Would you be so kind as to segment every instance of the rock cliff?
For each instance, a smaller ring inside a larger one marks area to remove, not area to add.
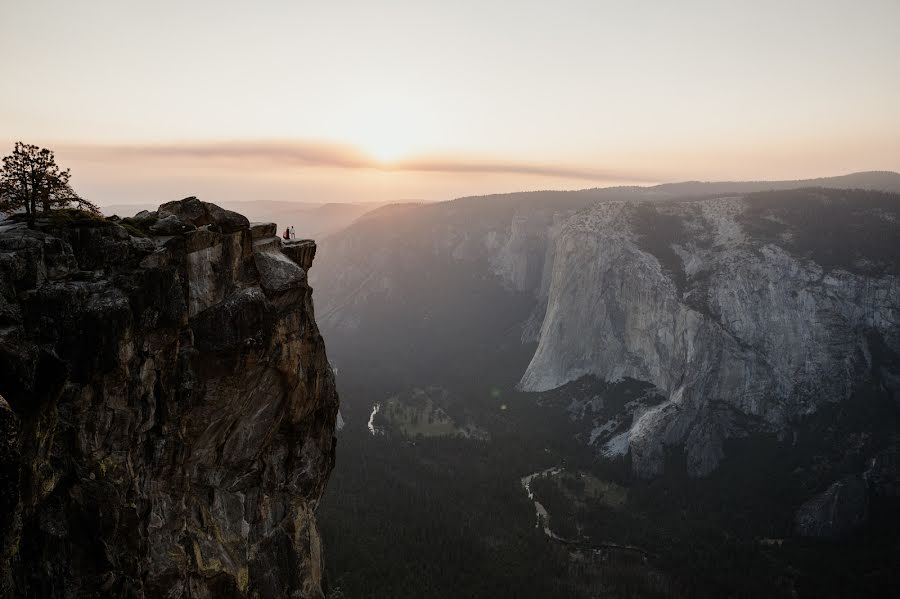
[[[314,511],[335,460],[334,426],[338,407],[334,378],[315,319],[307,273],[316,249],[312,241],[283,246],[272,224],[250,224],[242,215],[190,198],[123,220],[59,216],[39,222],[35,230],[6,220],[0,227],[0,468],[0,595],[46,597],[322,597],[322,549]]]
[[[681,202],[600,204],[572,218],[555,239],[555,258],[546,309],[535,354],[520,383],[523,390],[545,391],[590,374],[607,381],[629,378],[650,382],[662,391],[667,401],[635,415],[626,440],[636,474],[653,477],[662,471],[667,447],[684,447],[689,473],[703,476],[719,465],[727,439],[758,431],[783,433],[796,418],[815,412],[823,403],[845,400],[861,381],[880,381],[889,392],[898,392],[896,365],[882,359],[900,353],[900,281],[897,258],[898,197],[877,192],[801,191]]]
[[[521,390],[546,392],[591,376],[601,383],[640,381],[654,387],[615,415],[608,406],[583,419],[584,437],[604,457],[626,455],[635,473],[646,478],[662,473],[667,454],[684,450],[688,471],[695,476],[709,474],[721,463],[729,440],[764,433],[786,440],[825,405],[841,403],[867,383],[888,398],[900,388],[900,196],[880,190],[900,190],[900,174],[869,173],[818,181],[663,185],[658,187],[514,194],[377,210],[326,241],[328,268],[318,270],[318,288],[332,308],[321,319],[340,361],[415,386],[437,383],[450,387],[468,377],[489,376],[498,381],[500,368],[514,369]],[[361,345],[361,339],[379,340],[374,348]],[[806,187],[823,184],[843,189]]]

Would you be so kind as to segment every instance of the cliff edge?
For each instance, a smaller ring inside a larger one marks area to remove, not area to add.
[[[315,319],[307,273],[316,250],[313,241],[281,242],[273,224],[250,224],[245,217],[191,197],[123,220],[55,217],[38,222],[35,230],[7,220],[0,227],[0,595],[55,597],[322,597],[322,549],[314,512],[336,458],[334,428],[338,405],[334,378]]]

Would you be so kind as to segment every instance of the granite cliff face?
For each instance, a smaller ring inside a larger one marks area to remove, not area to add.
[[[523,389],[537,391],[555,388],[588,374],[610,381],[630,378],[653,383],[667,401],[634,414],[632,427],[613,443],[629,451],[636,474],[652,477],[662,472],[667,447],[683,447],[690,475],[706,475],[720,463],[725,440],[758,431],[784,433],[797,418],[813,413],[824,404],[847,399],[860,382],[879,381],[889,393],[900,390],[894,357],[900,352],[900,280],[897,261],[898,197],[877,192],[804,191],[678,202],[600,204],[570,220],[556,238],[552,279],[537,349],[520,383]]]
[[[271,224],[250,224],[243,216],[191,198],[122,220],[48,220],[30,230],[22,224],[0,223],[0,395],[0,594],[8,596],[75,597],[322,597],[322,549],[314,511],[335,460],[334,428],[338,405],[334,379],[316,323],[307,273],[316,250],[313,242],[281,242]]]
[[[555,222],[592,204],[595,195],[564,192],[548,192],[507,196],[468,198],[437,204],[387,206],[364,216],[346,230],[322,240],[322,257],[311,277],[317,296],[329,308],[319,311],[319,322],[329,341],[330,354],[338,368],[352,364],[354,375],[369,382],[397,377],[413,387],[445,386],[462,377],[472,378],[485,362],[468,358],[498,345],[518,351],[521,347],[520,325],[533,313],[544,270],[548,232]]]
[[[318,289],[332,300],[322,325],[339,344],[339,358],[372,365],[373,373],[390,372],[403,363],[418,377],[412,384],[427,384],[451,369],[473,371],[484,356],[529,354],[517,374],[524,391],[547,391],[589,376],[607,382],[635,379],[653,385],[654,391],[619,415],[605,414],[584,435],[603,457],[627,455],[637,476],[652,477],[662,473],[668,450],[684,450],[690,475],[709,475],[723,460],[727,440],[764,432],[788,439],[797,423],[826,405],[844,401],[863,384],[872,383],[888,396],[900,389],[900,249],[900,203],[896,194],[855,189],[806,188],[748,194],[775,184],[698,184],[468,198],[435,205],[392,207],[374,212],[327,241],[329,267],[319,271]],[[870,186],[895,189],[900,176],[893,174],[886,183],[876,176]],[[824,181],[836,185],[865,183],[866,175]],[[360,350],[359,338],[379,339],[378,348]],[[735,193],[718,195],[733,186]]]
[[[548,233],[554,225],[596,201],[595,193],[543,192],[509,198],[502,196],[466,198],[444,203],[414,205],[391,205],[368,214],[347,229],[324,240],[329,264],[340,265],[341,272],[320,272],[312,277],[323,282],[322,292],[333,298],[332,308],[322,315],[322,324],[334,332],[354,335],[366,325],[368,306],[382,302],[403,306],[408,315],[417,311],[419,291],[425,270],[434,270],[437,285],[460,285],[460,281],[449,279],[459,273],[448,273],[456,267],[477,274],[480,285],[489,274],[508,290],[530,296],[540,293],[548,248]],[[493,306],[482,304],[482,310],[490,310]]]

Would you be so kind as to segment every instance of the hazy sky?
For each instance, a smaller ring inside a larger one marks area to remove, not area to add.
[[[0,81],[0,143],[5,154],[16,139],[53,147],[82,194],[104,203],[169,199],[195,194],[204,198],[366,201],[416,198],[443,199],[464,194],[692,179],[802,178],[866,170],[900,170],[900,0],[608,1],[273,1],[1,0],[0,5]]]

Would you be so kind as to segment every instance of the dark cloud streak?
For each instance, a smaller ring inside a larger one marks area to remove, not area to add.
[[[223,142],[117,145],[69,145],[59,147],[72,157],[95,161],[151,160],[174,161],[194,160],[231,167],[237,162],[249,162],[271,166],[340,168],[349,169],[370,169],[388,172],[475,173],[486,174],[515,174],[594,181],[648,182],[650,178],[632,173],[527,162],[461,159],[453,157],[417,157],[395,161],[379,161],[351,146],[315,141],[237,141]]]
[[[618,172],[562,167],[558,166],[529,163],[462,160],[452,159],[426,159],[417,159],[403,160],[383,166],[384,170],[462,173],[522,174],[561,178],[608,181],[612,180],[623,181],[635,181],[646,182],[646,178]]]

